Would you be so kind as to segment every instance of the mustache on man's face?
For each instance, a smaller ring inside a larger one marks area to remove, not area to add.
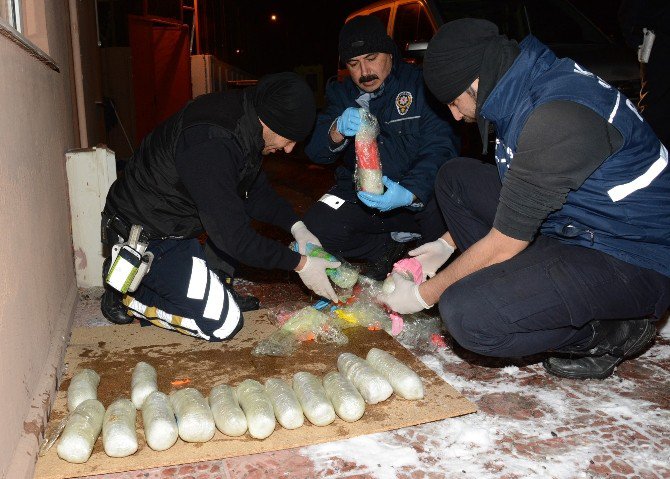
[[[374,74],[370,74],[372,75],[364,75],[359,78],[359,83],[364,83],[372,81],[378,79],[378,76]]]

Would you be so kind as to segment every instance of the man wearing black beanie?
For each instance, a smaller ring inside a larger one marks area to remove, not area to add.
[[[457,140],[448,123],[433,110],[426,94],[420,69],[400,61],[399,52],[380,20],[373,16],[357,16],[342,26],[339,37],[339,56],[351,75],[341,83],[333,81],[328,84],[326,95],[328,104],[318,117],[315,130],[305,150],[313,162],[324,164],[331,163],[342,157],[343,164],[336,170],[336,185],[305,214],[305,222],[324,242],[326,249],[337,255],[366,261],[365,274],[375,279],[384,279],[396,261],[410,249],[410,242],[401,242],[421,235],[421,242],[434,241],[445,229],[434,200],[433,185],[439,167],[457,154]],[[354,175],[356,167],[355,138],[361,126],[361,113],[364,109],[377,118],[380,130],[377,140],[385,189],[383,193],[356,192]]]
[[[315,116],[315,105],[312,92],[304,80],[293,72],[265,76],[253,87],[203,95],[192,101],[146,136],[124,170],[124,175],[111,186],[102,215],[102,241],[115,249],[103,268],[108,280],[100,307],[106,318],[115,323],[127,323],[138,317],[168,329],[212,341],[228,340],[243,326],[241,311],[258,308],[258,302],[236,295],[230,283],[237,262],[265,269],[277,268],[297,271],[305,284],[319,295],[338,300],[324,270],[340,264],[304,255],[306,242],[320,244],[318,238],[309,231],[287,202],[275,193],[261,169],[262,156],[282,150],[288,153],[311,132]],[[295,252],[277,242],[259,235],[250,226],[251,219],[267,222],[292,232],[301,252]],[[149,271],[141,280],[136,290],[126,290],[125,275],[134,257],[154,258]],[[140,241],[117,255],[120,243],[129,241],[131,229],[135,224],[141,227]],[[204,249],[197,238],[205,231],[208,239]]]
[[[531,35],[518,44],[499,34],[496,26],[486,20],[462,19],[445,24],[432,39],[425,56],[424,71],[426,83],[439,100],[447,104],[456,120],[477,121],[486,131],[488,121],[496,128],[496,166],[461,157],[441,168],[436,183],[436,196],[449,231],[439,240],[463,253],[433,278],[418,286],[395,275],[395,291],[379,298],[399,313],[416,312],[439,302],[440,315],[448,331],[465,348],[488,356],[515,357],[549,352],[543,365],[550,374],[577,379],[609,377],[621,362],[642,352],[652,343],[656,333],[655,321],[664,316],[670,303],[670,173],[667,150],[634,107],[619,91],[568,58],[560,59]],[[418,255],[419,262],[439,268],[444,262],[442,256]]]

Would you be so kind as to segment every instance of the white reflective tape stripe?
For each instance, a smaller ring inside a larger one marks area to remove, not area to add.
[[[221,339],[225,339],[230,336],[239,324],[241,317],[241,312],[237,304],[227,290],[226,293],[228,301],[228,306],[229,306],[226,318],[224,320],[222,327],[216,330],[212,333],[214,337]]]
[[[200,300],[204,298],[206,288],[208,269],[206,263],[202,258],[192,257],[193,262],[190,280],[188,288],[187,297],[191,299],[196,299]]]
[[[584,69],[578,64],[575,61],[573,72],[586,76],[590,77],[594,76],[592,75],[594,74]]]
[[[630,182],[625,184],[619,185],[608,190],[608,194],[613,202],[617,202],[638,190],[647,187],[666,167],[668,163],[668,152],[664,145],[661,144],[660,157],[651,165],[647,171]]]
[[[389,124],[397,122],[404,121],[408,120],[421,118],[420,114],[419,116],[406,117],[392,120],[388,121],[387,124]]]
[[[319,200],[319,201],[324,203],[334,209],[338,209],[343,203],[344,205],[344,200],[334,195],[328,194],[324,194]]]
[[[156,317],[159,319],[172,323],[173,321],[173,316],[172,314],[158,308],[156,308]]]
[[[184,317],[180,317],[180,324],[175,324],[174,315],[156,307],[154,317],[148,317],[144,314],[150,308],[134,298],[127,308],[131,309],[134,315],[138,315],[145,319],[159,322],[161,324],[152,323],[167,330],[177,331],[184,334],[209,340],[209,336],[202,332],[202,330],[197,326],[196,321],[191,318]]]
[[[601,87],[608,89],[612,88],[611,86],[599,77],[598,78],[598,82]]]
[[[199,337],[209,341],[210,336],[203,333],[201,329],[197,325],[196,321],[191,318],[182,317],[181,322],[177,330],[183,334],[187,334],[195,337]]]
[[[215,320],[219,320],[223,309],[226,292],[223,285],[216,274],[211,271],[209,272],[210,284],[209,292],[205,309],[203,315],[204,318]]]
[[[164,329],[170,330],[173,331],[177,331],[177,329],[168,322],[162,319],[158,318],[150,318],[155,322],[151,323],[153,324]],[[155,323],[158,322],[158,324]]]
[[[133,298],[133,299],[127,307],[127,308],[132,310],[144,316],[145,312],[146,312],[147,306]]]
[[[621,96],[620,92],[617,91],[617,95],[615,105],[609,117],[608,122],[612,123],[618,109],[620,101],[620,96]]]

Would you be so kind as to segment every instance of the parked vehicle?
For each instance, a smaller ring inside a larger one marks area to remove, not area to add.
[[[600,30],[567,0],[382,0],[354,12],[346,20],[362,15],[375,15],[387,26],[387,31],[397,44],[406,62],[420,63],[429,41],[437,29],[446,22],[463,17],[485,18],[498,25],[502,33],[519,41],[531,33],[545,43],[560,57],[570,57],[585,68],[619,89],[635,103],[639,94],[640,85],[639,68],[634,53],[622,45],[616,44]]]

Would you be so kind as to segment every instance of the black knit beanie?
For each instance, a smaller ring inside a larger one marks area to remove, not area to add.
[[[424,59],[423,68],[425,82],[430,90],[440,102],[447,104],[453,101],[466,90],[479,75],[485,50],[491,42],[507,42],[506,36],[499,35],[498,27],[488,20],[467,18],[449,22],[442,26],[429,42]]]
[[[262,77],[256,86],[253,103],[259,118],[266,125],[274,132],[289,140],[296,141],[303,141],[311,131],[315,120],[316,108],[313,93],[303,78],[296,73],[288,72],[282,73],[272,74]]]
[[[385,27],[377,17],[371,16],[357,16],[352,19],[343,26],[339,35],[339,57],[342,62],[346,62],[352,58],[371,53],[393,53],[395,47],[393,41],[388,35]]]

